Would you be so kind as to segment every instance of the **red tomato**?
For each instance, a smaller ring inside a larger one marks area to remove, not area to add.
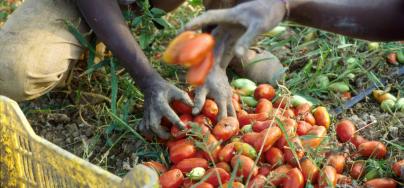
[[[259,114],[260,113],[271,113],[273,108],[272,104],[269,100],[262,98],[263,99],[259,99],[258,103],[255,110],[255,113]]]
[[[292,147],[288,144],[287,143],[288,147],[284,149],[284,157],[286,162],[291,165],[295,167],[298,166],[298,162],[304,155],[304,153],[302,143],[299,137],[295,137],[290,139],[290,143],[293,143],[295,154],[296,152],[296,156],[294,156],[292,149]]]
[[[193,122],[198,123],[200,125],[204,125],[208,127],[212,126],[212,123],[210,119],[206,116],[201,114],[201,115],[196,116],[193,120]]]
[[[354,145],[355,145],[356,148],[358,148],[360,144],[365,143],[363,142],[368,142],[368,140],[363,137],[359,135],[355,135],[351,138],[350,142]]]
[[[233,157],[234,157],[235,153],[235,143],[233,142],[234,143],[230,143],[223,147],[220,151],[218,155],[219,155],[219,160],[221,161],[230,162]]]
[[[328,112],[326,108],[321,106],[313,110],[314,111],[313,114],[316,121],[316,125],[323,126],[324,126],[327,130],[330,124],[331,124],[331,120]]]
[[[195,187],[196,188],[214,188],[214,186],[210,184],[205,182],[201,182],[200,184]]]
[[[259,133],[260,134],[256,139],[256,140],[253,145],[257,151],[260,151],[261,147],[263,147],[263,152],[264,152],[268,151],[277,140],[281,137],[282,133],[280,128],[276,127],[270,127],[264,130]]]
[[[205,175],[203,178],[204,180],[207,176],[207,179],[204,181],[214,186],[215,187],[219,186],[219,179],[220,177],[220,182],[223,184],[229,181],[230,179],[230,174],[225,171],[224,169],[220,168],[211,168],[207,170]]]
[[[160,174],[161,174],[167,171],[167,169],[162,163],[154,161],[150,161],[142,163],[144,164],[144,165],[154,169],[156,171]]]
[[[260,137],[260,133],[252,132],[248,133],[247,133],[242,136],[242,140],[247,143],[253,146],[258,137],[259,135]]]
[[[221,151],[221,147],[218,140],[217,141],[216,137],[211,134],[210,134],[207,141],[208,149],[211,149],[211,151],[209,151],[209,153],[204,152],[205,157],[208,161],[212,161],[212,158],[210,157],[213,157],[213,161],[215,162],[219,160],[218,159],[219,155],[218,156],[220,149]],[[210,153],[210,155],[208,154]]]
[[[195,86],[199,86],[204,84],[206,77],[210,71],[214,63],[214,55],[212,50],[211,52],[207,54],[207,55],[204,59],[199,65],[191,67],[188,71],[186,78],[187,78],[187,82]]]
[[[228,182],[224,184],[221,186],[224,188],[230,187],[233,188],[244,188],[244,185],[242,183],[238,182],[234,182],[232,183]]]
[[[390,178],[377,178],[375,179],[370,180],[366,182],[365,183],[365,187],[368,188],[396,188],[397,186],[397,184],[395,180]]]
[[[238,112],[242,110],[240,103],[236,100],[237,99],[232,98],[232,104],[234,108],[235,111]]]
[[[196,66],[211,52],[212,52],[215,42],[214,38],[210,34],[202,33],[201,34],[197,34],[192,38],[188,40],[184,43],[178,56],[178,61],[180,64],[184,64],[187,66]]]
[[[196,149],[194,145],[185,143],[185,144],[180,145],[182,146],[172,147],[170,150],[170,160],[175,164],[176,164],[183,160],[188,158],[192,158],[196,153]]]
[[[300,160],[300,164],[302,172],[305,182],[309,182],[312,184],[318,183],[317,182],[319,173],[319,169],[316,165],[311,159],[305,157]]]
[[[202,109],[202,113],[206,116],[213,122],[217,121],[216,120],[216,117],[218,113],[219,109],[218,111],[218,107],[217,105],[213,100],[207,99]]]
[[[275,147],[271,147],[268,151],[265,152],[265,157],[267,162],[273,166],[276,167],[274,166],[282,165],[284,162],[284,157],[283,152],[279,149]]]
[[[395,64],[394,65],[398,64],[397,58],[397,54],[393,52],[392,52],[388,54],[387,57],[387,62],[391,64]]]
[[[264,177],[268,176],[271,171],[271,167],[270,165],[266,165],[264,164],[260,166],[258,170],[258,174],[261,175],[266,176]]]
[[[174,111],[178,114],[191,114],[192,112],[192,107],[189,106],[181,101],[177,100],[173,100],[172,105],[171,105]]]
[[[176,149],[174,148],[180,147],[184,144],[192,144],[194,143],[190,140],[186,139],[182,139],[178,140],[174,140],[170,141],[167,142],[167,146],[169,150]]]
[[[325,127],[321,126],[313,126],[307,133],[306,135],[301,137],[302,139],[302,143],[305,149],[306,148],[317,148],[321,143],[325,137],[327,132]]]
[[[192,115],[188,114],[184,114],[180,116],[180,119],[186,126],[184,130],[181,130],[177,127],[179,126],[172,126],[171,129],[171,134],[174,138],[178,138],[177,139],[186,137],[186,133],[189,131],[190,127],[188,123],[188,122],[192,121],[193,118]]]
[[[363,174],[364,176],[365,164],[363,161],[355,161],[350,170],[350,176],[355,179],[359,179]]]
[[[316,124],[314,116],[312,113],[309,113],[305,114],[303,118],[304,118],[304,122],[305,121],[311,124],[311,125],[315,125]]]
[[[384,158],[387,153],[387,149],[385,145],[383,143],[376,141],[369,141],[359,145],[358,150],[358,151],[362,156],[367,157],[373,157],[379,159]]]
[[[307,121],[298,121],[297,126],[297,134],[300,136],[307,134],[307,133],[312,127],[312,125],[311,124],[306,122]]]
[[[283,180],[286,176],[286,174],[293,168],[290,165],[286,164],[286,165],[279,166],[279,167],[275,169],[271,172],[269,177],[272,177],[269,180],[269,181],[272,185],[279,186],[283,181]]]
[[[169,45],[163,55],[163,61],[169,64],[180,64],[179,59],[178,61],[179,54],[180,54],[185,43],[190,40],[196,36],[196,33],[192,31],[186,31],[177,36],[176,38],[169,43]]]
[[[347,91],[348,92],[343,92],[341,95],[341,99],[345,101],[349,100],[353,97],[352,96],[351,92]]]
[[[395,174],[399,177],[401,176],[401,169],[404,168],[404,158],[403,160],[397,161],[397,162],[393,164],[392,169]]]
[[[239,116],[238,118],[240,125],[240,126],[244,126],[245,125],[250,124],[256,121],[264,121],[268,119],[269,115],[270,114],[264,113],[260,113],[258,114],[248,114]]]
[[[189,158],[181,161],[177,164],[176,163],[176,168],[180,170],[184,173],[188,173],[189,172],[194,168],[199,167],[203,167],[201,168],[207,169],[209,165],[207,160],[206,160],[202,158]]]
[[[273,107],[278,108],[285,108],[289,103],[290,105],[289,100],[289,98],[287,97],[278,97],[280,98],[276,98],[278,99],[274,102]]]
[[[159,179],[160,183],[163,188],[177,188],[181,186],[181,185],[184,181],[184,177],[182,173],[179,169],[173,169],[171,170],[166,172],[161,175]]]
[[[283,187],[286,188],[303,188],[304,186],[304,180],[303,176],[301,172],[298,168],[294,168],[288,171],[286,178],[283,179]]]
[[[226,162],[219,162],[221,163],[217,163],[216,166],[217,168],[221,168],[225,170],[226,172],[231,173],[231,169],[230,165]]]
[[[238,163],[238,169],[237,173],[239,176],[243,176],[246,180],[247,179],[251,172],[253,178],[255,176],[258,174],[258,170],[257,166],[254,166],[254,161],[250,158],[243,155],[235,155],[231,160],[231,164],[232,168],[235,168],[237,163]]]
[[[260,83],[254,92],[254,96],[257,100],[262,99],[266,99],[271,101],[275,96],[276,95],[275,90],[271,85],[267,84],[261,84]]]
[[[347,120],[342,120],[336,124],[336,133],[338,138],[340,142],[344,143],[350,140],[354,135],[356,130],[355,126],[351,121]]]
[[[266,181],[267,180],[265,176],[259,174],[259,175],[256,176],[248,183],[247,188],[264,188]]]
[[[254,132],[260,132],[268,128],[272,125],[273,126],[277,126],[279,125],[275,122],[277,121],[267,120],[265,121],[257,121],[252,124],[252,128]]]
[[[327,159],[327,160],[326,164],[335,168],[337,173],[342,173],[345,165],[345,157],[341,154],[331,154]]]
[[[295,107],[294,112],[295,116],[299,116],[304,115],[308,113],[310,113],[311,105],[307,103],[302,103],[304,104],[301,104]]]
[[[337,174],[335,168],[331,166],[325,166],[321,171],[319,177],[319,187],[322,188],[335,187],[337,182]]]
[[[225,141],[229,140],[229,139],[238,134],[239,130],[239,123],[237,119],[233,117],[225,117],[215,126],[213,130],[213,134],[219,139]]]

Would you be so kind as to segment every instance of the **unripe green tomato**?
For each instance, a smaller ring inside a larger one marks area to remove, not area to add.
[[[240,132],[243,134],[253,132],[252,125],[250,124],[246,125],[245,125],[241,128]]]
[[[270,31],[264,34],[269,36],[272,37],[279,35],[281,33],[285,32],[287,28],[283,26],[278,26],[276,27]]]
[[[313,104],[305,98],[301,96],[297,95],[295,95],[291,97],[291,103],[293,107],[299,106],[299,105],[307,103],[307,105],[308,103],[311,107]]]
[[[352,73],[348,73],[350,74],[347,74],[347,78],[348,78],[352,81],[355,79],[356,75]]]
[[[395,106],[395,110],[399,112],[404,112],[404,98],[400,98],[396,103]]]
[[[349,86],[343,82],[338,82],[334,83],[328,86],[329,89],[336,92],[342,93],[346,92],[350,90]]]
[[[396,102],[390,99],[386,99],[388,100],[384,100],[381,104],[381,107],[383,111],[388,112],[390,112],[394,109],[395,103]]]
[[[242,78],[234,80],[233,80],[230,85],[237,89],[242,90],[245,95],[248,96],[252,95],[257,87],[256,83],[248,79]]]
[[[404,51],[402,50],[401,50],[397,52],[397,59],[399,63],[404,64]]]
[[[329,82],[330,82],[328,77],[324,75],[321,75],[317,77],[316,80],[316,86],[321,89],[327,88],[329,86]]]
[[[200,167],[197,167],[193,169],[187,174],[186,175],[192,180],[198,180],[203,179],[201,178],[205,175],[206,171],[204,168]]]
[[[369,42],[368,45],[368,49],[372,51],[375,50],[379,49],[380,47],[379,43],[377,42]]]
[[[240,97],[243,104],[247,104],[247,106],[251,107],[255,107],[257,104],[258,103],[254,97],[248,96],[242,96]]]

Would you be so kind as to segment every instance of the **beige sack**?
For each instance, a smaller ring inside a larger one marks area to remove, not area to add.
[[[4,95],[18,101],[33,99],[42,95],[54,88],[60,82],[67,71],[70,63],[73,60],[78,59],[83,49],[75,38],[66,28],[62,20],[66,19],[78,25],[80,20],[78,11],[72,1],[66,0],[25,0],[19,8],[10,16],[0,32],[0,95]]]

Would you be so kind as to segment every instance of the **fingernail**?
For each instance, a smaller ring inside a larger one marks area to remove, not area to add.
[[[197,108],[193,108],[192,110],[192,114],[195,115],[199,113],[199,110]]]
[[[244,56],[245,52],[245,48],[240,46],[237,46],[235,50],[236,55],[240,57]]]

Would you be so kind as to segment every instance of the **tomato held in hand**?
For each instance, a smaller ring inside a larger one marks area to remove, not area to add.
[[[189,106],[181,101],[177,100],[174,100],[171,105],[173,110],[178,114],[182,115],[183,114],[191,114],[192,112],[192,107]]]
[[[172,64],[181,64],[181,62],[179,62],[179,55],[182,51],[182,49],[185,43],[190,40],[196,36],[196,33],[191,31],[186,31],[177,36],[175,39],[170,42],[167,48],[163,54],[163,60],[165,63]]]
[[[160,181],[161,186],[164,188],[179,188],[182,184],[184,181],[184,177],[182,173],[179,169],[173,169],[169,171],[168,171],[161,175],[159,179]]]
[[[217,105],[213,100],[209,99],[207,99],[202,109],[202,114],[203,114],[207,117],[213,122],[216,122],[216,118],[219,110]]]
[[[213,52],[209,52],[211,53],[208,53],[205,59],[199,65],[191,67],[188,71],[186,78],[188,83],[192,85],[197,86],[203,85],[205,81],[207,76],[211,69],[214,63],[214,57]]]
[[[213,130],[213,134],[220,140],[226,141],[238,134],[239,130],[239,123],[237,119],[233,117],[225,117],[215,126]]]
[[[190,39],[183,44],[180,54],[178,56],[178,62],[183,65],[187,67],[192,66],[198,66],[201,61],[203,61],[207,55],[208,54],[213,52],[213,50],[215,42],[214,38],[210,34],[202,33],[201,34],[197,34],[191,39]]]

